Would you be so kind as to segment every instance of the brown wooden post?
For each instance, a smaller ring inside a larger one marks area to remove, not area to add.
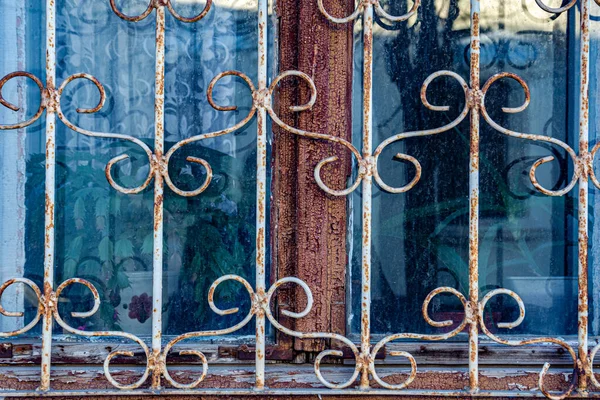
[[[342,147],[311,139],[299,138],[274,126],[273,165],[273,210],[272,214],[274,277],[296,276],[308,284],[314,294],[314,308],[308,316],[298,321],[291,321],[283,316],[278,317],[282,323],[303,332],[315,331],[345,333],[346,319],[345,297],[347,256],[346,246],[347,198],[327,195],[317,185],[314,178],[314,169],[318,162],[330,156],[337,156],[340,160],[324,169],[324,180],[330,187],[343,188],[350,173],[351,154]],[[279,18],[279,71],[296,69],[309,75],[314,81],[318,91],[316,103],[312,110],[294,114],[287,109],[291,105],[303,104],[309,98],[308,87],[300,81],[289,80],[281,86],[278,101],[279,115],[288,123],[301,129],[351,139],[352,79],[352,55],[353,41],[352,24],[340,26],[329,23],[320,13],[315,0],[277,0],[277,11]],[[278,299],[280,307],[301,310],[305,303],[305,296],[299,290],[280,291]],[[324,348],[323,340],[295,340],[280,334],[279,344],[293,343],[296,350],[319,351]],[[351,14],[355,2],[343,0],[325,0],[325,5],[331,14],[338,16]]]

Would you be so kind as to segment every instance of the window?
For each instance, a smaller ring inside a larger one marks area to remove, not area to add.
[[[598,384],[593,371],[598,328],[595,191],[600,185],[595,175],[596,4],[590,0],[541,1],[428,0],[356,3],[334,0],[225,1],[167,0],[131,1],[48,0],[44,3],[0,2],[0,76],[1,169],[0,366],[2,395],[28,396],[47,393],[68,395],[121,394],[319,394],[423,394],[512,396],[524,390],[554,398],[593,395]],[[32,374],[31,363],[42,365]]]
[[[577,192],[573,191],[561,196],[548,196],[537,190],[529,179],[529,168],[537,160],[550,154],[558,160],[540,167],[536,174],[541,184],[551,189],[563,188],[572,175],[570,161],[563,149],[545,142],[521,140],[500,133],[484,121],[480,125],[479,253],[479,287],[482,293],[499,288],[507,288],[519,294],[524,302],[528,317],[509,334],[536,335],[577,335]],[[438,286],[450,286],[466,294],[469,289],[469,181],[463,177],[469,175],[469,122],[466,118],[453,129],[413,139],[407,138],[386,146],[379,161],[382,180],[397,188],[406,185],[414,176],[414,165],[393,158],[399,152],[413,156],[420,162],[422,174],[419,183],[401,196],[375,187],[373,197],[373,331],[383,334],[399,331],[436,332],[424,319],[396,318],[396,309],[407,315],[419,315],[422,304],[409,299],[422,299]],[[524,11],[519,1],[483,5],[479,21],[481,32],[481,83],[500,72],[515,73],[526,82],[531,93],[531,103],[523,112],[512,115],[502,112],[500,108],[522,104],[524,97],[518,85],[505,78],[491,86],[485,103],[491,117],[502,126],[518,132],[545,134],[577,148],[578,95],[579,90],[565,72],[571,70],[578,55],[578,44],[573,25],[577,19],[555,18],[534,3]],[[421,7],[418,18],[396,29],[382,23],[374,26],[374,137],[377,144],[399,133],[442,127],[459,115],[465,103],[460,86],[450,77],[433,80],[427,93],[431,103],[451,106],[450,112],[441,113],[427,109],[415,94],[430,75],[439,70],[450,70],[467,79],[470,65],[469,2],[440,2],[437,7]],[[508,299],[498,295],[489,311],[504,313],[497,320],[512,320],[518,317],[518,307]],[[431,311],[448,316],[461,311],[462,305],[449,297],[436,299]],[[360,209],[357,205],[355,215],[354,276],[360,276]],[[360,96],[355,96],[354,116],[361,115]],[[355,117],[354,136],[360,138],[361,120]],[[360,290],[360,279],[354,279],[354,291]],[[360,320],[354,319],[354,327],[359,332]],[[353,297],[357,309],[361,297]],[[408,37],[414,49],[404,43]],[[360,205],[360,193],[353,200]],[[358,66],[354,76],[361,76]],[[416,55],[427,54],[427,59]]]

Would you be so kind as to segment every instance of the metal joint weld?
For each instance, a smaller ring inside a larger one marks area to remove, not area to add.
[[[163,177],[168,175],[168,163],[166,157],[163,155],[152,154],[151,166],[152,170],[156,172]]]
[[[373,156],[366,156],[358,162],[359,166],[359,170],[358,171],[359,177],[372,176],[374,175],[374,172],[375,160]]]
[[[152,3],[152,7],[157,9],[161,7],[165,7],[168,6],[169,0],[153,0]]]
[[[57,305],[57,299],[56,292],[52,291],[47,295],[42,295],[41,300],[41,304],[45,312],[53,312],[55,309]]]
[[[161,373],[164,371],[166,363],[166,355],[150,353],[148,359],[148,370],[153,371],[158,371],[156,372]]]
[[[589,365],[589,357],[585,358],[587,359],[577,359],[577,375],[582,377],[585,376],[589,376],[593,373]]]
[[[467,322],[467,323],[471,324],[478,323],[478,316],[479,304],[471,301],[467,301],[465,307],[465,318]]]
[[[374,362],[374,359],[369,351],[366,353],[362,353],[358,356],[356,361],[358,368],[363,369],[368,369],[370,365]]]
[[[260,89],[256,90],[252,93],[253,103],[255,107],[260,108],[269,108],[271,105],[271,93],[269,89],[263,88],[264,89]]]
[[[52,87],[42,89],[42,105],[47,111],[53,113],[58,111],[60,104],[60,95],[59,91]]]
[[[478,89],[469,89],[467,92],[467,104],[468,108],[477,110],[482,106],[483,100],[483,94],[482,90]]]
[[[252,298],[251,313],[260,316],[264,315],[265,311],[269,306],[267,297],[265,293],[253,293]]]
[[[593,161],[593,157],[591,152],[586,152],[581,154],[577,157],[576,164],[576,172],[577,176],[589,177],[592,175]]]

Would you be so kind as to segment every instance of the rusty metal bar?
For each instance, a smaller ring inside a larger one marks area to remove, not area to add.
[[[159,167],[154,170],[154,196],[153,249],[153,285],[152,294],[153,298],[152,323],[152,360],[158,360],[162,350],[162,312],[163,302],[162,298],[163,286],[163,207],[164,185],[163,176]],[[164,148],[164,89],[165,67],[165,7],[156,7],[156,44],[154,109],[155,113],[155,133],[153,161],[158,163],[163,160]],[[152,388],[159,389],[161,385],[161,368],[154,368],[152,372]]]
[[[480,142],[479,133],[479,112],[476,101],[469,105],[473,108],[470,114],[470,140],[469,163],[469,301],[467,309],[467,316],[469,320],[469,379],[471,392],[477,392],[479,388],[478,377],[478,321],[477,317],[479,297],[479,280],[478,276],[479,264],[478,256],[479,252],[479,146]],[[470,93],[469,100],[475,100],[480,90],[480,30],[479,26],[480,0],[470,0],[470,7],[470,85]]]
[[[267,111],[264,103],[258,107],[257,118],[257,154],[256,177],[256,263],[255,271],[256,291],[259,298],[264,298],[266,291],[266,209],[267,195],[266,191],[267,145]],[[268,0],[258,0],[258,93],[263,95],[267,90],[267,51],[268,35],[267,30]],[[256,341],[256,353],[255,357],[256,363],[255,390],[264,390],[265,380],[265,331],[266,323],[264,310],[260,308],[256,315],[256,329],[255,333]]]
[[[587,392],[587,378],[586,374],[588,361],[588,232],[588,205],[589,197],[588,193],[589,173],[582,173],[579,178],[578,236],[578,355],[581,362],[578,388],[579,392]],[[589,47],[590,43],[589,26],[590,17],[589,10],[592,0],[581,0],[581,6],[580,69],[579,130],[579,156],[587,159],[589,154]],[[593,169],[593,159],[589,166]]]
[[[363,116],[362,151],[363,159],[367,161],[365,173],[362,180],[362,219],[361,296],[361,358],[359,363],[364,364],[360,378],[360,388],[364,390],[369,389],[369,360],[371,347],[370,342],[371,290],[372,207],[372,158],[372,137],[373,119],[372,90],[373,68],[373,4],[369,3],[364,5],[363,18]]]
[[[53,321],[52,314],[53,304],[49,303],[53,301],[54,279],[55,225],[55,192],[56,110],[56,106],[47,106],[46,113],[46,157],[45,180],[45,222],[43,298],[44,310],[42,324],[42,344],[41,377],[40,390],[45,391],[50,390],[51,347],[52,343],[52,329]],[[51,94],[56,86],[56,9],[55,0],[46,0],[46,93]]]

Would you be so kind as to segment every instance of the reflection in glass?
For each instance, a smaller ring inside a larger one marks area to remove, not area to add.
[[[550,154],[558,160],[539,169],[538,177],[546,187],[563,187],[573,170],[565,153],[559,148],[505,136],[489,127],[482,118],[480,156],[480,201],[479,280],[482,295],[495,288],[512,289],[522,297],[527,312],[524,324],[504,334],[527,335],[531,334],[574,335],[577,328],[577,269],[576,192],[560,197],[549,197],[538,192],[529,181],[529,170],[533,162]],[[421,181],[405,194],[390,194],[375,188],[373,217],[372,328],[375,334],[395,332],[440,332],[427,324],[420,314],[423,301],[430,291],[441,286],[450,286],[467,295],[468,291],[468,213],[469,120],[450,131],[432,136],[409,139],[388,147],[380,157],[379,168],[383,179],[390,185],[403,186],[414,176],[414,167],[393,158],[398,151],[416,157],[424,168]],[[575,9],[556,18],[540,10],[534,0],[522,2],[484,1],[481,6],[481,84],[498,72],[515,72],[527,82],[531,90],[531,104],[524,112],[512,115],[502,113],[501,107],[521,105],[524,97],[522,90],[515,82],[498,82],[486,95],[486,106],[492,118],[512,130],[551,136],[573,145],[577,135],[577,77],[578,63]],[[375,27],[374,64],[374,144],[398,133],[440,127],[454,119],[464,105],[464,95],[455,81],[440,79],[431,85],[428,96],[432,104],[450,106],[449,112],[435,112],[424,108],[419,96],[421,86],[428,76],[439,70],[451,70],[469,79],[469,0],[423,1],[417,15],[406,24],[391,25],[383,20]],[[354,205],[351,270],[352,308],[349,323],[354,334],[360,331],[358,318],[360,282],[360,210]],[[515,320],[516,302],[499,295],[486,309],[487,325]],[[361,29],[356,26],[354,136],[361,136],[361,65]],[[430,306],[431,315],[438,320],[462,320],[462,307],[455,298],[440,296]],[[402,14],[413,3],[402,1],[386,5],[397,15]],[[360,197],[356,193],[352,202],[359,205]]]
[[[93,317],[69,321],[70,325],[85,330],[123,330],[143,337],[151,334],[153,207],[152,188],[134,196],[117,193],[107,182],[104,169],[108,161],[117,155],[127,153],[131,158],[115,168],[114,177],[121,186],[138,186],[148,173],[147,158],[135,147],[119,141],[83,136],[58,123],[57,132],[56,283],[75,276],[89,280],[100,292],[101,308]],[[205,179],[205,169],[186,161],[187,156],[201,157],[211,164],[214,174],[210,187],[198,197],[184,198],[165,190],[163,333],[167,335],[231,326],[243,312],[230,318],[218,316],[209,309],[207,301],[208,289],[213,281],[224,274],[239,274],[252,282],[254,272],[255,170],[255,126],[251,123],[243,129],[228,135],[187,146],[176,153],[170,165],[171,178],[178,187],[189,191]],[[153,16],[137,23],[123,21],[112,12],[108,2],[64,0],[57,4],[57,59],[58,83],[73,73],[85,72],[94,76],[106,87],[107,103],[98,114],[81,116],[74,109],[98,102],[98,91],[91,85],[79,82],[71,84],[64,93],[62,106],[67,118],[92,131],[122,133],[138,137],[153,148],[154,138],[154,112],[155,24]],[[208,15],[198,23],[184,24],[167,15],[165,90],[165,145],[167,149],[181,139],[231,126],[246,115],[252,101],[246,87],[231,79],[219,83],[214,95],[219,104],[238,104],[238,112],[219,112],[211,108],[206,99],[206,90],[213,77],[223,71],[236,69],[254,78],[256,61],[256,3],[215,1]],[[18,230],[25,235],[20,248],[27,251],[10,259],[4,247],[0,256],[21,267],[17,272],[37,282],[42,282],[44,237],[44,125],[41,119],[19,137],[24,143],[21,171],[27,177],[19,183],[25,206],[22,216],[10,215],[5,211],[16,199],[2,198],[3,223],[14,222],[14,230],[2,229],[3,234]],[[44,4],[27,5],[26,9],[2,3],[0,14],[6,17],[22,11],[26,23],[16,50],[24,53],[22,67],[43,79]],[[62,315],[91,309],[92,295],[80,285],[72,285],[58,303]],[[249,308],[249,300],[234,285],[222,284],[215,300],[224,309],[234,304],[242,310]],[[193,15],[204,7],[204,1],[174,1],[174,5],[182,15]],[[26,291],[17,293],[11,288],[4,297],[25,305],[31,314],[37,304],[29,304]],[[116,1],[125,13],[133,14],[145,7],[141,1]],[[2,136],[2,152],[7,153],[16,134],[11,131]],[[0,76],[18,69],[16,65],[0,61]],[[27,110],[39,105],[39,96],[26,95]],[[0,37],[18,31],[14,25],[1,25]],[[7,267],[0,271],[2,281],[14,276],[15,269]],[[4,89],[11,101],[16,97],[16,85]],[[2,158],[3,173],[12,167],[8,158]],[[9,122],[13,116],[3,110],[0,118]],[[253,331],[249,325],[241,334]]]

